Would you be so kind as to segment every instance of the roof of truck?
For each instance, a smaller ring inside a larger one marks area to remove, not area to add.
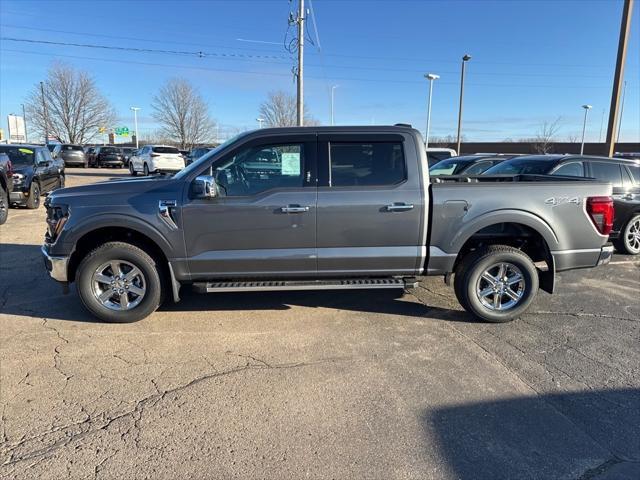
[[[416,131],[412,126],[403,124],[401,125],[388,125],[338,126],[314,126],[292,127],[267,127],[260,129],[253,130],[252,133],[258,132],[266,134],[273,133],[298,133],[302,131],[317,132],[340,132],[363,131],[369,131],[374,132],[382,130],[387,130],[391,131],[396,130],[405,132],[408,131]]]

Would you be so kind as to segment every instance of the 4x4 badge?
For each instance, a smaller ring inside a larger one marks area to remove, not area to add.
[[[556,206],[568,203],[579,205],[581,204],[581,199],[578,197],[571,197],[566,196],[562,197],[550,197],[545,200],[545,204],[553,206]]]

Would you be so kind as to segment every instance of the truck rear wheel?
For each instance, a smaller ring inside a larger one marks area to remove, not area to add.
[[[133,245],[122,242],[108,242],[89,253],[80,263],[76,277],[78,292],[85,307],[94,315],[103,321],[115,323],[127,323],[141,320],[155,311],[163,301],[163,284],[156,261],[141,249]]]
[[[470,313],[483,320],[497,323],[508,322],[518,317],[526,311],[536,296],[539,286],[538,275],[533,261],[523,252],[513,247],[501,245],[492,245],[473,252],[466,256],[460,263],[455,275],[454,284],[455,293],[461,305]]]

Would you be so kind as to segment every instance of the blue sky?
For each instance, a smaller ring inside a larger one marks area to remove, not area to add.
[[[561,118],[559,140],[580,136],[584,103],[592,104],[586,140],[599,141],[603,108],[605,113],[604,139],[622,10],[622,0],[494,1],[384,1],[312,0],[320,46],[306,45],[305,98],[312,114],[324,124],[330,123],[330,86],[336,85],[335,116],[337,124],[375,124],[410,123],[423,131],[426,113],[427,83],[422,74],[432,72],[442,76],[435,84],[432,117],[432,136],[455,134],[461,57],[466,53],[473,55],[467,70],[463,132],[468,140],[486,141],[532,137],[542,122]],[[119,126],[134,127],[129,106],[141,106],[139,127],[143,132],[157,128],[150,115],[152,96],[167,79],[178,76],[192,80],[209,103],[212,116],[219,122],[221,137],[233,128],[255,128],[259,105],[270,90],[296,91],[291,72],[293,61],[283,47],[288,12],[296,6],[287,0],[233,1],[14,1],[0,0],[1,37],[212,53],[204,57],[159,53],[127,52],[66,46],[33,44],[3,40],[0,45],[0,117],[6,130],[6,114],[19,112],[29,90],[43,78],[52,61],[58,59],[91,72],[102,92],[114,103],[119,115]],[[625,74],[627,85],[621,141],[640,141],[640,2],[636,2]],[[316,38],[312,23],[308,24],[311,38]]]

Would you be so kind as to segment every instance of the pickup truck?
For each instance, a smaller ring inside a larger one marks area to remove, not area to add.
[[[556,272],[606,264],[614,251],[606,244],[613,217],[612,185],[587,179],[530,175],[487,177],[452,177],[430,181],[427,159],[419,132],[406,125],[377,127],[314,127],[263,129],[242,134],[226,142],[171,177],[131,178],[53,191],[46,201],[48,227],[42,252],[51,277],[65,285],[74,281],[83,304],[95,316],[108,322],[132,322],[152,314],[167,297],[179,302],[181,286],[190,285],[198,292],[413,288],[421,275],[441,275],[452,286],[462,306],[473,315],[490,322],[506,322],[518,317],[529,307],[540,288],[553,293]]]

